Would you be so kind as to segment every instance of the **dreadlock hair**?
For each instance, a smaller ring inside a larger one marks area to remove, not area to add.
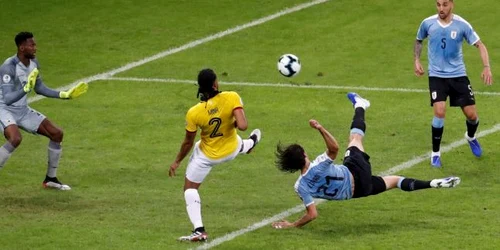
[[[19,48],[20,45],[26,41],[31,38],[33,38],[33,34],[30,32],[19,32],[15,37],[15,42],[17,47]]]
[[[277,150],[275,154],[277,158],[275,163],[279,170],[286,172],[294,173],[295,172],[302,169],[306,162],[305,157],[305,152],[301,145],[296,144],[292,144],[285,147],[280,142],[277,146]]]
[[[220,93],[219,91],[214,89],[213,86],[214,83],[217,79],[216,73],[211,69],[207,68],[200,71],[198,75],[198,83],[199,87],[198,89],[197,98],[199,97],[202,101],[206,101]]]

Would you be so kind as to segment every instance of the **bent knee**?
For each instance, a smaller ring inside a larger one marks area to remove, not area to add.
[[[64,134],[63,130],[59,129],[55,130],[51,135],[51,138],[49,138],[53,141],[58,142],[62,142]]]
[[[13,136],[9,138],[8,137],[8,142],[14,147],[16,148],[21,144],[22,140],[22,136],[20,135],[15,135],[17,136]]]
[[[359,149],[364,152],[363,143],[362,145],[362,140],[363,136],[356,134],[352,134],[350,137],[350,141],[348,145],[348,148],[354,146],[358,148]]]

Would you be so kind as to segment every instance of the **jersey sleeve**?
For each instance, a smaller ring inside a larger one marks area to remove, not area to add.
[[[8,84],[12,85],[14,84],[15,76],[15,70],[12,68],[5,65],[4,65],[0,67],[0,75],[1,79],[0,83],[1,85]]]
[[[243,102],[241,98],[238,93],[234,92],[231,92],[231,100],[233,105],[233,109],[242,108],[243,108]]]
[[[480,39],[480,38],[476,32],[474,30],[471,25],[464,25],[465,27],[464,33],[464,37],[467,42],[469,45],[473,45],[479,41]]]
[[[15,69],[16,68],[4,65],[0,67],[0,87],[2,91],[2,95],[3,101],[6,105],[10,105],[15,102],[19,100],[24,96],[26,95],[22,87],[16,90],[15,83]]]
[[[296,188],[296,192],[301,200],[302,200],[303,204],[307,207],[314,203],[314,199],[313,198],[309,193],[309,192],[299,185],[297,189]]]
[[[317,156],[311,163],[312,166],[318,165],[320,162],[324,162],[327,161],[329,163],[333,163],[333,161],[328,155],[325,151],[323,154]]]
[[[185,121],[186,124],[185,129],[190,132],[195,132],[197,131],[196,118],[192,109],[191,109],[187,112],[186,116]]]
[[[427,22],[423,21],[420,25],[417,31],[416,39],[421,41],[428,37],[428,27]]]

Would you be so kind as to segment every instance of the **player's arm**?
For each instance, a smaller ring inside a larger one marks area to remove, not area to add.
[[[40,77],[38,78],[37,79],[34,88],[35,93],[42,95],[46,97],[53,98],[59,98],[60,91],[57,91],[50,88],[46,86],[43,82]]]
[[[34,75],[35,83],[33,87],[32,87],[37,94],[42,95],[46,97],[53,98],[60,98],[60,91],[57,91],[50,88],[45,85],[41,77],[38,73],[38,69],[41,67],[36,59],[32,62],[34,62],[36,66],[35,70],[28,76],[28,83],[33,80],[32,78],[32,74],[36,71],[36,75]]]
[[[490,85],[493,83],[493,80],[489,62],[489,56],[488,51],[485,45],[479,40],[473,45],[479,49],[483,65],[483,70],[481,76],[482,79],[485,84]]]
[[[87,93],[86,92],[88,88],[88,84],[82,82],[71,88],[67,91],[60,91],[54,90],[46,86],[41,79],[42,78],[38,78],[34,87],[34,89],[37,94],[52,98],[69,99],[75,98],[85,93]]]
[[[414,71],[417,76],[421,76],[424,74],[424,70],[422,66],[420,61],[423,44],[421,43],[424,41],[417,39],[415,40],[414,49]]]
[[[169,171],[169,176],[173,177],[174,175],[175,177],[175,171],[179,166],[181,162],[187,155],[190,151],[194,143],[194,141],[196,136],[196,132],[197,131],[193,132],[186,130],[185,137],[181,145],[181,147],[174,161],[171,165]]]
[[[301,227],[312,221],[317,218],[318,215],[316,207],[314,203],[306,207],[306,213],[298,220],[293,223],[292,224],[293,227]]]
[[[33,89],[35,82],[36,77],[38,74],[38,70],[33,70],[30,74],[28,78],[32,80],[27,81],[23,87],[19,89],[16,89],[15,82],[15,67],[8,67],[4,66],[0,68],[1,84],[3,100],[6,105],[10,105],[18,101]]]
[[[247,130],[248,124],[244,111],[242,107],[238,107],[233,110],[233,115],[235,118],[235,126],[238,130],[243,131]]]
[[[14,84],[10,84],[2,83],[1,88],[2,88],[2,92],[3,100],[6,105],[10,105],[21,99],[21,98],[27,94],[22,88],[17,90],[15,90],[15,88]]]
[[[310,120],[309,122],[311,127],[316,129],[319,131],[323,138],[325,142],[327,149],[326,153],[331,160],[335,160],[338,154],[339,148],[338,142],[336,140],[331,133],[324,128],[321,124],[315,120]]]
[[[316,207],[314,203],[313,203],[306,207],[306,213],[298,220],[292,223],[289,222],[285,220],[277,222],[274,222],[272,226],[277,229],[280,229],[292,227],[299,227],[299,228],[307,224],[317,218],[318,215]]]

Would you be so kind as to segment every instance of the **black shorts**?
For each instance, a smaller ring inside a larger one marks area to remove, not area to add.
[[[429,83],[430,101],[431,107],[434,102],[442,101],[446,101],[448,96],[450,97],[450,106],[455,107],[462,107],[475,104],[475,97],[469,80],[467,76],[463,76],[461,77],[451,78],[429,77]]]
[[[353,198],[358,198],[376,194],[386,191],[386,186],[384,180],[378,176],[372,176],[371,165],[369,161],[370,156],[364,152],[362,152],[358,147],[352,146],[346,150],[345,157],[343,163],[350,171],[354,178],[354,191]]]

